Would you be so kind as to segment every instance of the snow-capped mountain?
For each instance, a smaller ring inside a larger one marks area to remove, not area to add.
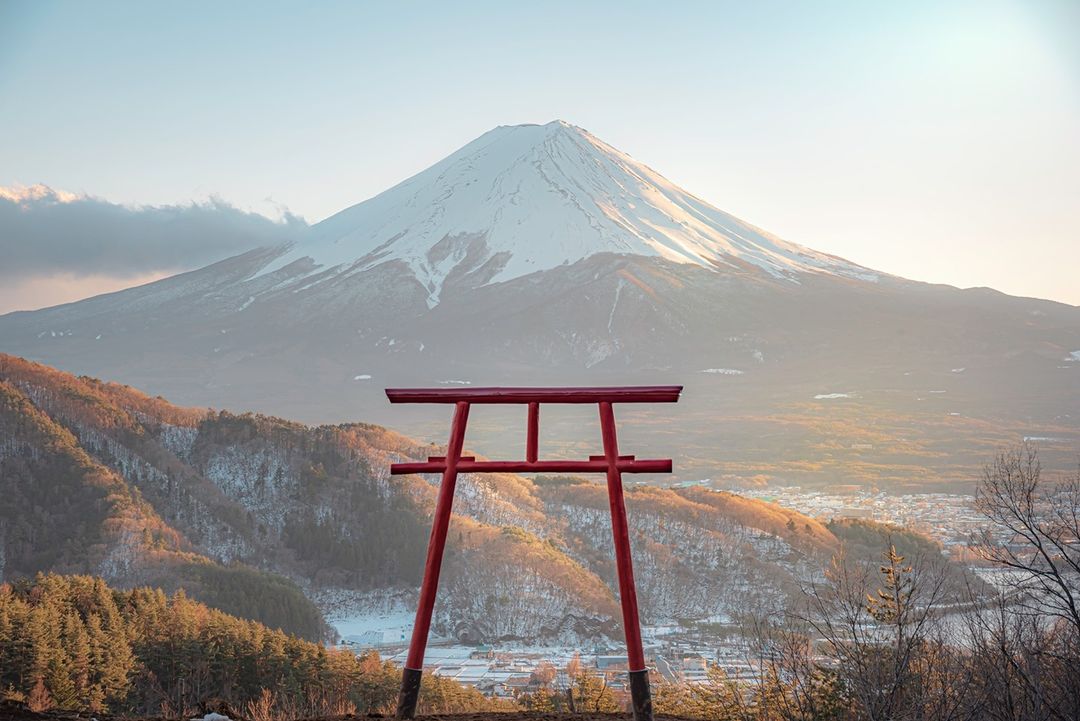
[[[308,421],[366,420],[383,423],[421,437],[442,440],[445,420],[428,409],[389,407],[381,390],[392,385],[684,383],[684,401],[624,430],[627,448],[675,456],[682,478],[725,477],[758,481],[911,483],[969,481],[986,459],[986,446],[1030,436],[1048,439],[1047,455],[1073,453],[1080,442],[1080,372],[1080,307],[909,281],[784,241],[711,206],[578,127],[556,123],[496,128],[403,183],[323,221],[293,245],[261,249],[141,287],[44,310],[0,316],[0,349],[72,371],[129,383],[181,403],[270,413]],[[477,451],[517,453],[521,439],[517,420],[478,417],[473,426]],[[544,424],[548,447],[581,450],[582,426],[556,417]]]
[[[429,293],[428,305],[437,305],[444,281],[456,269],[462,269],[492,284],[579,261],[599,253],[632,254],[711,268],[738,267],[749,263],[774,276],[796,281],[800,273],[823,272],[874,280],[876,274],[844,260],[784,241],[731,216],[677,187],[655,171],[578,127],[559,120],[543,125],[498,126],[426,170],[375,197],[343,211],[316,226],[308,242],[301,242],[259,272],[261,276],[308,257],[315,264],[310,273],[331,269],[321,280],[359,272],[396,259],[406,263]]]

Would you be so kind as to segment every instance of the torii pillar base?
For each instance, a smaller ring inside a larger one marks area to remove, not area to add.
[[[637,671],[629,671],[629,676],[633,716],[636,721],[653,721],[653,711],[648,668]]]
[[[422,680],[422,670],[405,668],[402,674],[402,682],[397,704],[396,719],[414,719]]]

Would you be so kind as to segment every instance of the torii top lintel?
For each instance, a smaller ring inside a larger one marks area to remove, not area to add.
[[[683,386],[661,386],[585,387],[546,387],[416,388],[385,389],[390,403],[436,403],[465,405],[480,404],[524,404],[529,405],[526,456],[526,461],[477,461],[473,456],[460,456],[453,465],[457,472],[581,472],[602,473],[610,469],[610,463],[606,456],[590,456],[588,460],[537,460],[539,404],[544,403],[569,404],[598,404],[602,407],[601,421],[602,433],[615,435],[614,420],[609,408],[612,403],[640,403],[677,402]],[[614,460],[617,471],[627,473],[671,473],[673,464],[670,459],[637,459],[632,455],[618,455]],[[391,474],[436,473],[447,471],[447,457],[434,455],[425,462],[397,463],[391,465]]]
[[[412,388],[386,389],[386,394],[391,403],[455,403],[459,402],[495,404],[559,403],[564,404],[578,404],[606,402],[633,402],[638,403],[677,402],[683,386],[664,386],[588,387],[482,387],[462,389],[458,388]]]

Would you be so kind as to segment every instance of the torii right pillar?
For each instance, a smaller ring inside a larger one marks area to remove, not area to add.
[[[628,657],[629,678],[634,721],[653,721],[653,713],[648,669],[645,663],[631,553],[621,474],[618,465],[619,455],[615,422],[612,407],[609,401],[599,403],[603,448],[607,469],[606,474],[622,614]]]

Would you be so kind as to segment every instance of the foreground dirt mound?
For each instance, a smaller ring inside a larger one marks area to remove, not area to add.
[[[576,714],[562,713],[539,713],[507,712],[503,713],[475,713],[417,716],[417,721],[632,721],[632,713],[580,713]],[[89,721],[93,719],[100,721],[169,721],[158,717],[126,717],[66,711],[32,712],[24,704],[2,701],[0,705],[0,721]],[[303,721],[371,721],[375,719],[392,720],[393,716],[372,715],[353,715],[330,717],[315,717]],[[680,717],[656,715],[657,721],[685,721]],[[230,717],[233,721],[248,721],[242,716],[238,714]],[[201,713],[196,719],[202,721]]]
[[[417,721],[632,721],[633,717],[631,713],[552,713],[505,712],[501,713],[474,713],[416,716]],[[664,715],[656,715],[655,720],[660,721],[687,721],[681,717]],[[343,719],[370,719],[370,716],[350,716]]]

